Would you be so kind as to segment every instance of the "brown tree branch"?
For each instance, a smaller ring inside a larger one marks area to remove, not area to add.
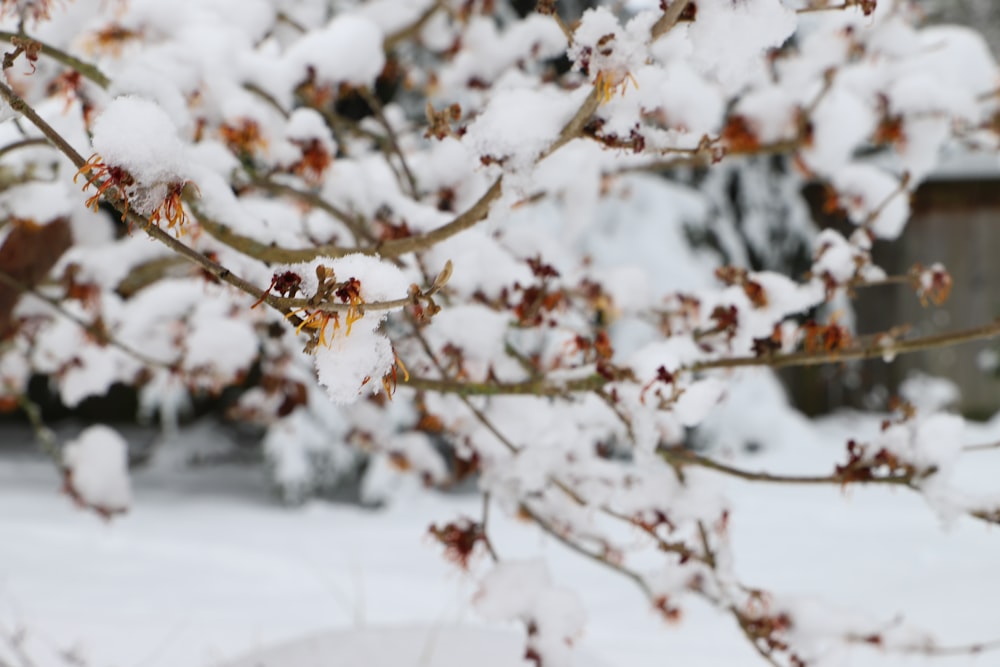
[[[506,383],[494,382],[470,382],[446,379],[436,379],[411,376],[407,384],[415,389],[454,394],[461,396],[481,395],[485,396],[512,395],[558,396],[574,392],[596,391],[607,383],[606,379],[598,375],[592,375],[587,377],[555,383],[550,382],[544,378],[540,378],[519,382]]]
[[[250,180],[250,186],[270,193],[289,197],[324,211],[345,225],[357,239],[364,238],[370,241],[374,241],[374,235],[364,226],[362,217],[351,213],[327,201],[317,194],[299,189],[287,184],[278,182],[268,178],[258,177]],[[341,250],[334,250],[332,246],[327,246],[322,249],[338,252]],[[343,252],[356,252],[356,249],[343,249]],[[317,253],[317,256],[330,253]]]
[[[496,179],[490,188],[472,206],[449,223],[423,234],[386,241],[360,251],[369,254],[378,254],[383,257],[393,258],[411,252],[415,252],[429,248],[470,228],[486,218],[493,203],[498,199],[502,192],[502,177]]]
[[[328,245],[297,249],[287,248],[259,241],[251,237],[239,234],[230,227],[215,220],[206,214],[190,196],[187,200],[202,229],[218,241],[246,255],[268,264],[293,264],[307,262],[319,257],[341,257],[359,251]]]
[[[877,358],[890,357],[943,347],[949,347],[1000,336],[1000,320],[996,320],[991,323],[971,328],[899,341],[886,341],[876,338],[871,343],[828,352],[812,352],[802,351],[789,353],[757,356],[731,357],[697,362],[681,369],[690,372],[697,372],[713,369],[765,366],[773,368],[780,368],[796,366],[809,366]]]
[[[393,51],[401,43],[417,36],[430,19],[440,10],[445,6],[441,0],[436,0],[415,21],[391,34],[386,36],[383,43],[383,48],[386,53]]]
[[[815,476],[795,475],[780,475],[763,472],[754,472],[735,467],[686,449],[674,447],[657,449],[657,453],[664,461],[673,465],[694,465],[747,481],[800,485],[820,485],[843,486],[850,484],[876,484],[897,485],[913,488],[916,482],[932,474],[935,470],[881,477],[861,478],[852,477],[848,474],[819,475]]]
[[[0,157],[9,153],[23,148],[49,144],[47,139],[40,137],[33,137],[15,141],[0,148]]]
[[[560,531],[528,506],[527,503],[522,503],[519,508],[537,525],[546,533],[571,550],[591,560],[624,576],[633,581],[652,602],[654,595],[643,577],[636,572],[620,564],[614,562],[601,554],[590,551]]]
[[[674,0],[669,5],[662,15],[653,26],[651,30],[652,41],[655,41],[664,35],[672,29],[680,19],[682,14],[687,8],[691,0]]]

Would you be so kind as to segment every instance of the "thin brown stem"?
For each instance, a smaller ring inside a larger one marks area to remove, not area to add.
[[[62,459],[61,449],[55,434],[44,422],[40,407],[34,402],[30,400],[26,394],[20,394],[17,398],[19,406],[31,425],[40,450],[57,465],[61,465]]]
[[[38,129],[39,129],[49,142],[64,154],[78,169],[82,168],[86,161],[62,136],[43,119],[36,112],[31,106],[13,91],[6,83],[0,82],[0,95],[11,107],[14,111],[23,115]]]
[[[512,453],[516,453],[520,449],[497,429],[481,410],[476,407],[466,395],[458,394],[459,398],[482,425],[486,428]],[[407,315],[414,337],[433,365],[443,378],[447,378],[448,374],[445,368],[438,359],[426,338],[411,314],[407,313]],[[411,375],[410,382],[415,379]],[[414,388],[421,388],[414,385]]]
[[[506,383],[488,381],[484,382],[470,382],[454,380],[411,377],[408,385],[414,388],[442,393],[450,393],[463,396],[481,395],[485,396],[498,395],[519,395],[558,396],[576,392],[596,391],[608,381],[600,375],[592,375],[584,378],[556,383],[552,383],[543,377],[520,382]]]
[[[858,6],[858,2],[851,0],[847,0],[839,4],[823,6],[812,6],[796,9],[795,11],[800,14],[804,14],[831,11],[841,11]]]
[[[571,550],[632,580],[651,601],[654,597],[647,583],[638,573],[610,560],[601,554],[590,551],[567,536],[552,525],[540,515],[529,507],[526,503],[521,503],[521,509],[528,517],[546,533]]]
[[[0,157],[7,154],[20,149],[30,147],[50,144],[47,139],[40,137],[32,137],[13,142],[2,147],[0,147]]]
[[[653,26],[651,32],[652,39],[655,41],[664,35],[672,29],[680,19],[683,13],[687,8],[691,0],[673,0],[669,5],[662,15]]]
[[[693,465],[716,471],[726,475],[748,481],[800,485],[819,485],[842,486],[849,484],[882,484],[912,487],[915,482],[927,476],[928,472],[881,477],[857,478],[846,475],[782,475],[744,470],[682,448],[660,448],[657,453],[669,464]]]
[[[1000,319],[990,324],[963,330],[900,341],[883,342],[877,335],[870,343],[837,351],[825,352],[809,352],[805,351],[757,356],[730,357],[698,362],[682,368],[681,372],[701,372],[706,370],[764,366],[774,368],[818,365],[907,354],[942,347],[947,347],[1000,336]],[[561,395],[568,392],[597,391],[609,382],[601,375],[592,375],[587,377],[555,384],[541,379],[512,383],[485,382],[476,383],[453,380],[441,380],[426,378],[411,378],[414,387],[465,396],[476,395]]]
[[[295,249],[272,245],[238,233],[228,226],[215,220],[204,212],[195,201],[189,204],[202,229],[218,241],[244,254],[268,264],[291,264],[307,262],[319,257],[328,257],[335,258],[345,256],[357,251],[331,245],[317,246],[309,248]]]
[[[299,33],[304,33],[308,31],[307,28],[283,11],[278,11],[276,14],[276,20],[289,26]]]
[[[892,285],[913,285],[913,278],[909,275],[890,275],[882,278],[871,280],[867,280],[859,278],[848,282],[846,286],[852,288],[863,288],[878,287]]]
[[[966,645],[940,646],[933,643],[921,643],[898,646],[882,646],[879,636],[875,634],[866,636],[853,635],[845,638],[848,643],[872,646],[895,653],[919,655],[930,657],[946,657],[950,656],[975,655],[991,651],[1000,650],[1000,640],[971,643]]]
[[[502,177],[496,179],[490,188],[467,210],[448,223],[427,233],[387,241],[362,250],[367,254],[378,254],[384,257],[396,257],[411,252],[427,249],[472,227],[486,218],[492,205],[500,196],[502,192]]]
[[[502,194],[502,176],[496,179],[492,185],[473,206],[449,223],[430,232],[420,235],[391,240],[369,249],[370,252],[376,252],[384,257],[396,257],[403,254],[429,248],[475,225],[487,216],[492,205]],[[596,87],[593,87],[579,109],[563,128],[552,144],[540,154],[539,161],[553,153],[574,138],[578,137],[594,112],[599,107],[599,95]]]
[[[955,331],[898,341],[875,338],[871,343],[828,352],[811,352],[803,351],[780,354],[723,358],[695,363],[682,369],[691,372],[698,372],[711,369],[718,369],[763,366],[778,368],[797,366],[809,366],[858,360],[892,357],[937,348],[954,346],[971,342],[993,338],[1000,335],[1000,319],[987,324]]]
[[[544,159],[554,153],[571,140],[581,136],[584,128],[600,105],[600,94],[597,87],[593,86],[581,105],[574,115],[562,129],[554,142],[540,154],[539,161]]]
[[[128,298],[145,288],[155,283],[166,276],[171,275],[179,267],[191,268],[190,263],[178,257],[168,255],[139,264],[128,273],[125,277],[121,279],[115,287],[115,291],[124,298]]]
[[[24,33],[0,31],[0,40],[11,43],[15,40],[25,40],[39,44],[42,54],[74,70],[102,88],[107,88],[111,83],[109,78],[100,71],[96,66]]]
[[[735,619],[742,633],[760,657],[773,667],[782,667],[775,657],[759,642],[759,636],[755,633],[748,617],[735,605],[730,605],[728,609]]]
[[[286,196],[324,211],[347,226],[356,239],[361,238],[373,241],[374,237],[364,225],[363,217],[351,213],[329,202],[317,194],[299,189],[287,184],[278,182],[267,178],[253,178],[250,183],[252,187],[274,194]],[[317,256],[331,252],[356,252],[356,249],[342,249],[331,246],[323,246],[317,250]]]
[[[920,493],[919,482],[938,472],[935,468],[909,471],[904,473],[895,473],[884,476],[864,476],[852,475],[850,471],[840,474],[813,476],[780,475],[763,472],[754,472],[735,467],[681,448],[661,448],[658,452],[665,462],[678,466],[693,465],[716,471],[725,475],[747,481],[794,485],[830,486],[865,485],[879,485],[900,486]],[[969,510],[965,512],[971,517],[989,524],[1000,524],[1000,510]]]
[[[42,301],[52,308],[61,316],[76,324],[101,345],[110,345],[124,352],[146,366],[165,368],[170,369],[172,365],[163,361],[147,356],[142,352],[116,339],[103,327],[87,321],[66,309],[59,301],[46,295],[36,289],[22,283],[0,268],[0,281],[12,288]]]
[[[988,451],[1000,449],[1000,441],[995,442],[971,445],[967,445],[963,447],[963,451],[968,452],[975,452]]]
[[[647,163],[629,166],[620,169],[617,173],[652,172],[666,172],[681,168],[694,167],[708,167],[729,157],[781,155],[795,152],[804,146],[806,139],[801,136],[792,138],[752,147],[724,147],[721,143],[721,138],[710,138],[703,141],[701,146],[693,151],[684,151],[677,157],[665,160],[654,160]]]
[[[488,529],[490,512],[491,494],[484,491],[482,499],[481,521],[480,522],[482,538],[483,543],[492,561],[496,564],[500,560],[496,551],[488,534]]]
[[[275,97],[256,84],[249,82],[244,82],[243,88],[261,99],[278,112],[281,116],[287,120],[290,114],[278,101]]]
[[[383,43],[384,52],[389,53],[395,49],[401,43],[417,36],[430,19],[440,10],[445,6],[440,0],[435,0],[415,21],[386,36]]]
[[[408,189],[408,193],[413,199],[418,199],[418,190],[417,181],[409,166],[400,144],[397,134],[386,116],[381,102],[375,94],[367,87],[360,87],[358,91],[363,100],[368,104],[378,122],[386,132],[386,139],[391,153],[396,155],[400,163],[399,167],[403,175],[403,185]],[[391,166],[391,159],[387,154],[387,160]]]

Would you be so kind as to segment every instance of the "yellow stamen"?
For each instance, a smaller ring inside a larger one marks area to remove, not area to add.
[[[402,360],[397,356],[399,355],[394,355],[396,364],[399,366],[403,373],[404,382],[409,382],[410,376],[406,367]]]

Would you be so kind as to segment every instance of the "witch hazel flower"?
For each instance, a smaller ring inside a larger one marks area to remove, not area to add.
[[[37,22],[50,18],[50,13],[54,3],[53,0],[0,0],[0,18],[5,18],[11,16],[17,16],[23,20],[28,19]]]
[[[623,95],[629,82],[637,86],[633,72],[646,64],[649,57],[650,28],[655,19],[654,13],[644,12],[639,14],[623,26],[612,12],[603,6],[585,11],[573,36],[573,44],[567,53],[574,63],[574,67],[586,75],[596,87],[602,104],[610,101],[619,90]]]
[[[87,205],[96,209],[102,197],[111,196],[121,201],[124,221],[130,209],[148,218],[150,223],[158,225],[164,220],[169,228],[177,228],[180,234],[187,220],[181,198],[183,190],[188,181],[185,177],[184,149],[175,126],[165,111],[152,101],[127,96],[114,99],[94,122],[92,144],[95,152],[79,170],[76,178],[87,177],[84,187],[96,186],[97,190],[87,201]]]
[[[364,307],[368,303],[400,299],[408,293],[409,284],[399,268],[374,257],[358,253],[339,258],[320,257],[311,261],[283,266],[276,271],[267,292],[274,291],[286,297],[302,296],[308,304],[289,313],[289,317],[299,317],[296,333],[313,332],[313,339],[307,347],[310,352],[316,346],[329,347],[339,333],[349,337],[355,324],[363,320],[369,330],[374,330],[385,318],[388,311],[383,309],[366,313]],[[337,305],[338,309],[330,309],[330,305]]]
[[[308,332],[311,337],[305,348],[313,357],[318,379],[332,401],[338,404],[353,403],[367,388],[376,394],[380,387],[391,398],[401,372],[405,379],[407,372],[394,351],[390,340],[377,329],[391,310],[386,308],[366,310],[364,305],[399,300],[410,292],[410,283],[399,268],[378,258],[358,253],[339,258],[321,257],[308,262],[280,267],[268,289],[284,296],[299,296],[307,300],[307,305],[288,314],[300,318],[295,333]]]
[[[337,147],[321,115],[315,110],[308,108],[302,108],[294,111],[289,118],[285,130],[285,139],[295,150],[287,168],[293,173],[303,178],[309,185],[316,186],[320,185],[327,169],[333,160]]]

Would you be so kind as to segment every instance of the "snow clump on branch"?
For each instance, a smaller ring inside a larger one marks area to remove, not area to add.
[[[186,218],[180,198],[182,190],[187,181],[185,151],[176,128],[165,111],[155,103],[142,98],[126,96],[115,98],[94,121],[92,144],[96,152],[80,170],[80,175],[87,179],[85,186],[95,185],[98,191],[87,203],[96,207],[101,197],[109,192],[120,199],[124,211],[133,210],[155,222],[164,217],[169,227],[182,226]]]
[[[126,441],[114,430],[102,424],[87,428],[65,446],[62,453],[66,490],[81,506],[92,509],[106,518],[127,511],[131,503],[132,495],[127,466],[128,451]]]

